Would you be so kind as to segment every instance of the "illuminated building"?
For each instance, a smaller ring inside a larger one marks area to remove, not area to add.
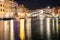
[[[4,2],[0,1],[0,18],[2,18],[4,13]]]
[[[17,27],[18,25],[16,26],[16,24],[14,23],[15,22],[15,20],[9,18],[15,18],[15,15],[14,15],[17,11],[15,8],[16,5],[15,5],[15,2],[13,2],[13,0],[12,1],[7,0],[4,2],[4,10],[5,10],[4,17],[5,19],[8,19],[8,20],[4,20],[5,23],[6,23],[5,21],[9,22],[9,24],[8,25],[9,25],[9,29],[8,26],[5,26],[4,30],[5,30],[4,36],[5,35],[5,40],[11,39],[10,40],[16,40],[16,39],[18,40],[16,36],[16,34],[18,31],[14,31],[17,30],[19,28]],[[5,28],[10,30],[9,31],[5,30]],[[8,33],[8,35],[6,36],[6,33]],[[17,29],[14,28],[17,27]],[[10,20],[8,21],[8,20]],[[18,24],[18,23],[17,24]],[[5,24],[4,24],[5,25]],[[6,25],[7,25],[7,24]],[[15,39],[14,39],[15,38]]]
[[[10,7],[13,0],[10,2],[9,1],[11,0],[0,0],[0,18],[3,18],[5,11],[6,5],[8,9],[8,6],[10,9],[9,5]],[[7,11],[7,10],[6,9],[6,11]]]
[[[1,37],[0,35],[0,40],[14,40],[13,36],[14,36],[12,32],[15,32],[13,31],[13,27],[12,23],[13,25],[13,20],[9,20],[11,21],[3,19],[6,18],[11,18],[13,16],[14,8],[14,4],[13,0],[9,1],[11,0],[0,0],[0,18],[5,20],[0,20],[0,25],[1,29],[0,27],[1,35],[0,33]],[[1,30],[2,30],[2,31],[1,32]],[[12,31],[11,32],[11,30],[12,30]],[[10,37],[10,38],[9,39],[9,37]]]
[[[14,2],[12,1],[6,1],[5,3],[4,1],[4,6],[5,14],[3,15],[7,15],[9,16],[12,17],[10,16],[12,12],[13,14],[14,12]]]
[[[55,9],[54,13],[55,11],[55,14],[60,16],[60,7],[55,7],[54,11]]]
[[[4,1],[4,9],[5,11],[4,11],[4,17],[3,18],[7,18],[8,20],[4,20],[4,22],[5,24],[4,25],[5,25],[4,30],[5,33],[4,33],[5,36],[4,37],[5,40],[14,40],[14,23],[13,23],[14,22],[13,19],[10,20],[8,18],[13,18],[13,14],[14,14],[14,9],[16,9],[14,8],[14,2],[9,0]],[[6,30],[6,29],[8,29]],[[7,30],[9,30],[7,31]],[[8,26],[7,26],[8,25]]]

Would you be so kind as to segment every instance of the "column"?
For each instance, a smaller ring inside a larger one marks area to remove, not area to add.
[[[46,18],[46,23],[47,27],[46,25],[47,29],[47,40],[51,40],[50,37],[51,33],[50,35],[51,31],[50,33],[50,18]]]
[[[25,39],[24,30],[24,19],[20,19],[20,39],[23,40]]]
[[[4,22],[4,40],[9,40],[9,21],[7,20],[5,21]]]
[[[13,25],[14,21],[15,20],[10,20],[10,40],[14,40],[14,23]]]
[[[31,18],[27,18],[26,21],[26,26],[27,36],[27,40],[31,40]]]

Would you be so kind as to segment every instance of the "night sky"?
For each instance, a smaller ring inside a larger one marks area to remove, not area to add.
[[[26,6],[24,7],[26,7],[30,9],[43,8],[49,6],[53,7],[56,6],[60,6],[60,0],[14,0],[17,1],[19,4],[22,3]]]

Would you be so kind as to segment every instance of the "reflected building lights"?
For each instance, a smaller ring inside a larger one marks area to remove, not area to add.
[[[43,40],[43,17],[41,17],[40,20],[40,29],[41,37]]]
[[[52,20],[52,32],[55,33],[55,26],[54,17]]]
[[[57,37],[56,35],[57,39],[58,40],[59,38],[59,34],[58,23],[58,18],[54,18],[56,19],[56,29]]]
[[[28,40],[31,40],[31,18],[27,18],[26,21],[26,25],[27,37]]]
[[[22,5],[22,7],[19,6],[19,8],[18,7],[17,5],[14,4],[14,6],[17,6],[17,8],[15,9],[16,8],[11,6],[11,5],[9,5],[10,3],[7,2],[7,3],[4,3],[7,4],[8,3],[8,6],[6,5],[7,9],[5,8],[5,13],[4,16],[5,18],[11,18],[14,17],[15,19],[14,20],[10,20],[8,21],[8,20],[4,20],[4,38],[5,40],[18,40],[18,36],[21,40],[25,40],[26,37],[27,36],[27,40],[31,40],[34,39],[33,36],[35,36],[34,34],[34,31],[36,30],[36,32],[35,32],[37,35],[36,38],[38,39],[40,37],[43,39],[47,37],[47,40],[52,40],[53,38],[51,39],[51,36],[55,37],[54,36],[58,36],[59,31],[58,31],[59,29],[58,29],[58,18],[47,18],[48,17],[44,18],[44,17],[49,15],[49,17],[50,17],[50,12],[49,11],[50,11],[50,7],[49,6],[47,8],[44,9],[40,9],[36,11],[31,11],[31,13],[26,13],[27,10],[25,10],[24,6]],[[52,11],[53,13],[51,14],[51,17],[53,16],[54,17],[55,16],[54,11]],[[35,19],[32,19],[33,16],[34,18],[38,16],[39,19],[36,18],[36,20]],[[27,16],[26,15],[29,15],[28,17],[30,18],[26,18]],[[51,10],[55,10],[55,9],[51,9]],[[13,2],[10,4],[15,3]],[[14,10],[14,13],[13,13],[13,10]],[[15,19],[18,19],[15,21]],[[25,31],[25,28],[26,28],[26,31]],[[40,33],[39,35],[37,33]],[[11,8],[9,6],[11,6]],[[58,15],[56,15],[57,17]],[[35,25],[34,23],[36,23]],[[32,29],[34,29],[33,31]],[[13,14],[16,13],[16,14]],[[21,8],[19,9],[19,8]],[[9,9],[11,9],[9,10]],[[12,9],[14,9],[12,10]],[[14,15],[16,15],[14,16]],[[21,18],[19,19],[19,18]],[[33,20],[31,21],[31,20]],[[25,22],[27,22],[25,23]],[[33,26],[31,27],[31,26]],[[18,32],[18,31],[20,31]],[[26,32],[26,34],[25,33]],[[36,33],[36,32],[38,32]],[[38,37],[38,36],[40,36]],[[2,1],[2,0],[1,0]],[[4,5],[5,6],[5,5]],[[29,11],[29,10],[28,10]],[[17,15],[18,14],[18,15]],[[46,15],[45,15],[46,14]],[[32,22],[33,21],[33,22]],[[20,24],[19,24],[20,23]],[[38,23],[38,24],[37,24]],[[19,25],[18,24],[19,24]],[[34,25],[33,25],[34,24]],[[32,30],[32,31],[31,31]],[[56,35],[57,34],[57,35]],[[33,36],[32,35],[33,35]]]
[[[8,21],[4,21],[4,38],[5,40],[9,40],[9,25]]]
[[[51,33],[50,35],[51,31],[50,33],[50,18],[46,18],[46,22],[47,28],[47,40],[51,40],[50,37]]]
[[[56,30],[58,34],[58,18],[54,18],[56,19]]]
[[[25,39],[24,28],[24,19],[20,19],[20,39],[23,40]]]
[[[10,20],[10,40],[14,40],[14,23],[13,25],[14,21],[13,23],[14,20]]]

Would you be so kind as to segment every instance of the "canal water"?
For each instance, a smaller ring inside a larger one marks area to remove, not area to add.
[[[0,20],[0,40],[59,40],[58,36],[59,38],[59,31],[58,27],[59,29],[58,22],[58,18],[45,18],[36,17],[32,18],[20,19],[18,22],[16,19],[8,20]]]
[[[3,22],[4,21],[0,20],[0,40],[5,40],[3,39],[4,37],[4,29]]]
[[[15,18],[14,23],[14,36],[15,40],[19,40],[19,23]]]
[[[58,18],[43,18],[36,17],[32,18],[31,22],[32,20],[31,26],[31,28],[32,32],[31,30],[32,34],[32,40],[59,40],[59,36],[58,23]]]

